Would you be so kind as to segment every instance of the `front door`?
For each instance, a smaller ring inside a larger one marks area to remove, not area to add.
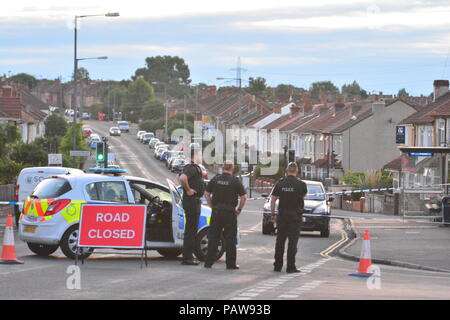
[[[173,226],[175,243],[181,245],[183,244],[185,220],[184,217],[184,211],[182,205],[182,198],[175,185],[170,179],[167,179],[167,183],[168,183],[171,194],[172,200],[172,210]]]

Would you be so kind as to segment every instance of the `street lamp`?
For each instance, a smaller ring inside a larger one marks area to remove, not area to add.
[[[74,84],[74,107],[73,130],[73,147],[76,151],[77,141],[76,123],[77,117],[77,110],[78,112],[77,103],[77,80],[78,62],[79,60],[94,59],[107,59],[107,57],[87,58],[83,58],[81,59],[77,58],[77,27],[79,18],[94,17],[102,16],[109,17],[118,17],[120,13],[105,13],[107,14],[89,15],[82,15],[74,17],[74,74],[73,78]]]

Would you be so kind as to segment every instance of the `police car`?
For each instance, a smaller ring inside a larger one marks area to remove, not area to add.
[[[311,214],[331,215],[331,208],[330,203],[335,199],[326,195],[325,188],[321,182],[304,180],[307,186],[307,194],[304,199],[304,213]],[[329,237],[330,229],[328,217],[302,217],[302,222],[301,231],[319,231],[321,237]],[[273,189],[267,197],[267,200],[264,205],[263,210],[262,233],[265,234],[273,234],[275,231],[275,227],[271,219],[271,203],[270,199]],[[276,205],[276,213],[278,206],[278,199]]]
[[[88,173],[80,175],[59,175],[48,178],[39,183],[32,193],[25,201],[19,223],[19,238],[27,243],[30,250],[39,255],[46,256],[51,254],[60,248],[67,257],[72,259],[76,258],[76,247],[79,229],[79,222],[82,204],[87,203],[147,204],[146,249],[156,250],[165,257],[175,258],[182,253],[185,219],[181,201],[181,197],[175,185],[168,179],[168,187],[158,183],[144,178],[128,176],[113,176],[98,174]],[[208,241],[207,237],[212,209],[202,206],[194,254],[202,262],[206,257]],[[80,248],[79,257],[86,258],[93,252],[93,248]],[[224,254],[223,237],[219,244],[218,259]],[[116,172],[121,171],[116,169],[106,169],[102,171]]]

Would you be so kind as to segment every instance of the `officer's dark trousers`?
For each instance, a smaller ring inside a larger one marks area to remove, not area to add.
[[[185,228],[184,232],[183,253],[183,260],[188,260],[193,259],[193,254],[195,246],[195,241],[198,229],[199,220],[201,209],[201,200],[197,197],[191,197],[185,196],[182,201],[185,214]]]
[[[275,259],[274,268],[282,268],[283,264],[283,257],[285,249],[285,245],[286,239],[288,239],[287,262],[287,270],[296,268],[295,259],[297,251],[297,245],[299,236],[301,221],[301,216],[294,212],[290,212],[288,213],[280,213],[277,219],[277,233],[275,249]]]
[[[230,208],[217,207],[213,208],[210,223],[210,227],[208,235],[208,251],[205,263],[207,265],[211,265],[216,261],[218,252],[218,245],[222,231],[225,239],[226,261],[226,267],[232,267],[236,265],[237,218],[235,208]]]

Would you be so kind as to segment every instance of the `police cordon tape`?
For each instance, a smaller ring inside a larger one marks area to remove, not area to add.
[[[0,201],[0,205],[20,205],[24,203],[22,202],[14,202]]]
[[[375,189],[369,189],[351,190],[341,191],[331,192],[321,193],[307,194],[307,196],[308,196],[330,195],[344,194],[361,193],[363,192],[368,193],[373,192],[390,191],[396,189],[394,188],[377,188]],[[247,200],[258,200],[267,199],[267,197],[256,197],[252,198],[248,198]]]

